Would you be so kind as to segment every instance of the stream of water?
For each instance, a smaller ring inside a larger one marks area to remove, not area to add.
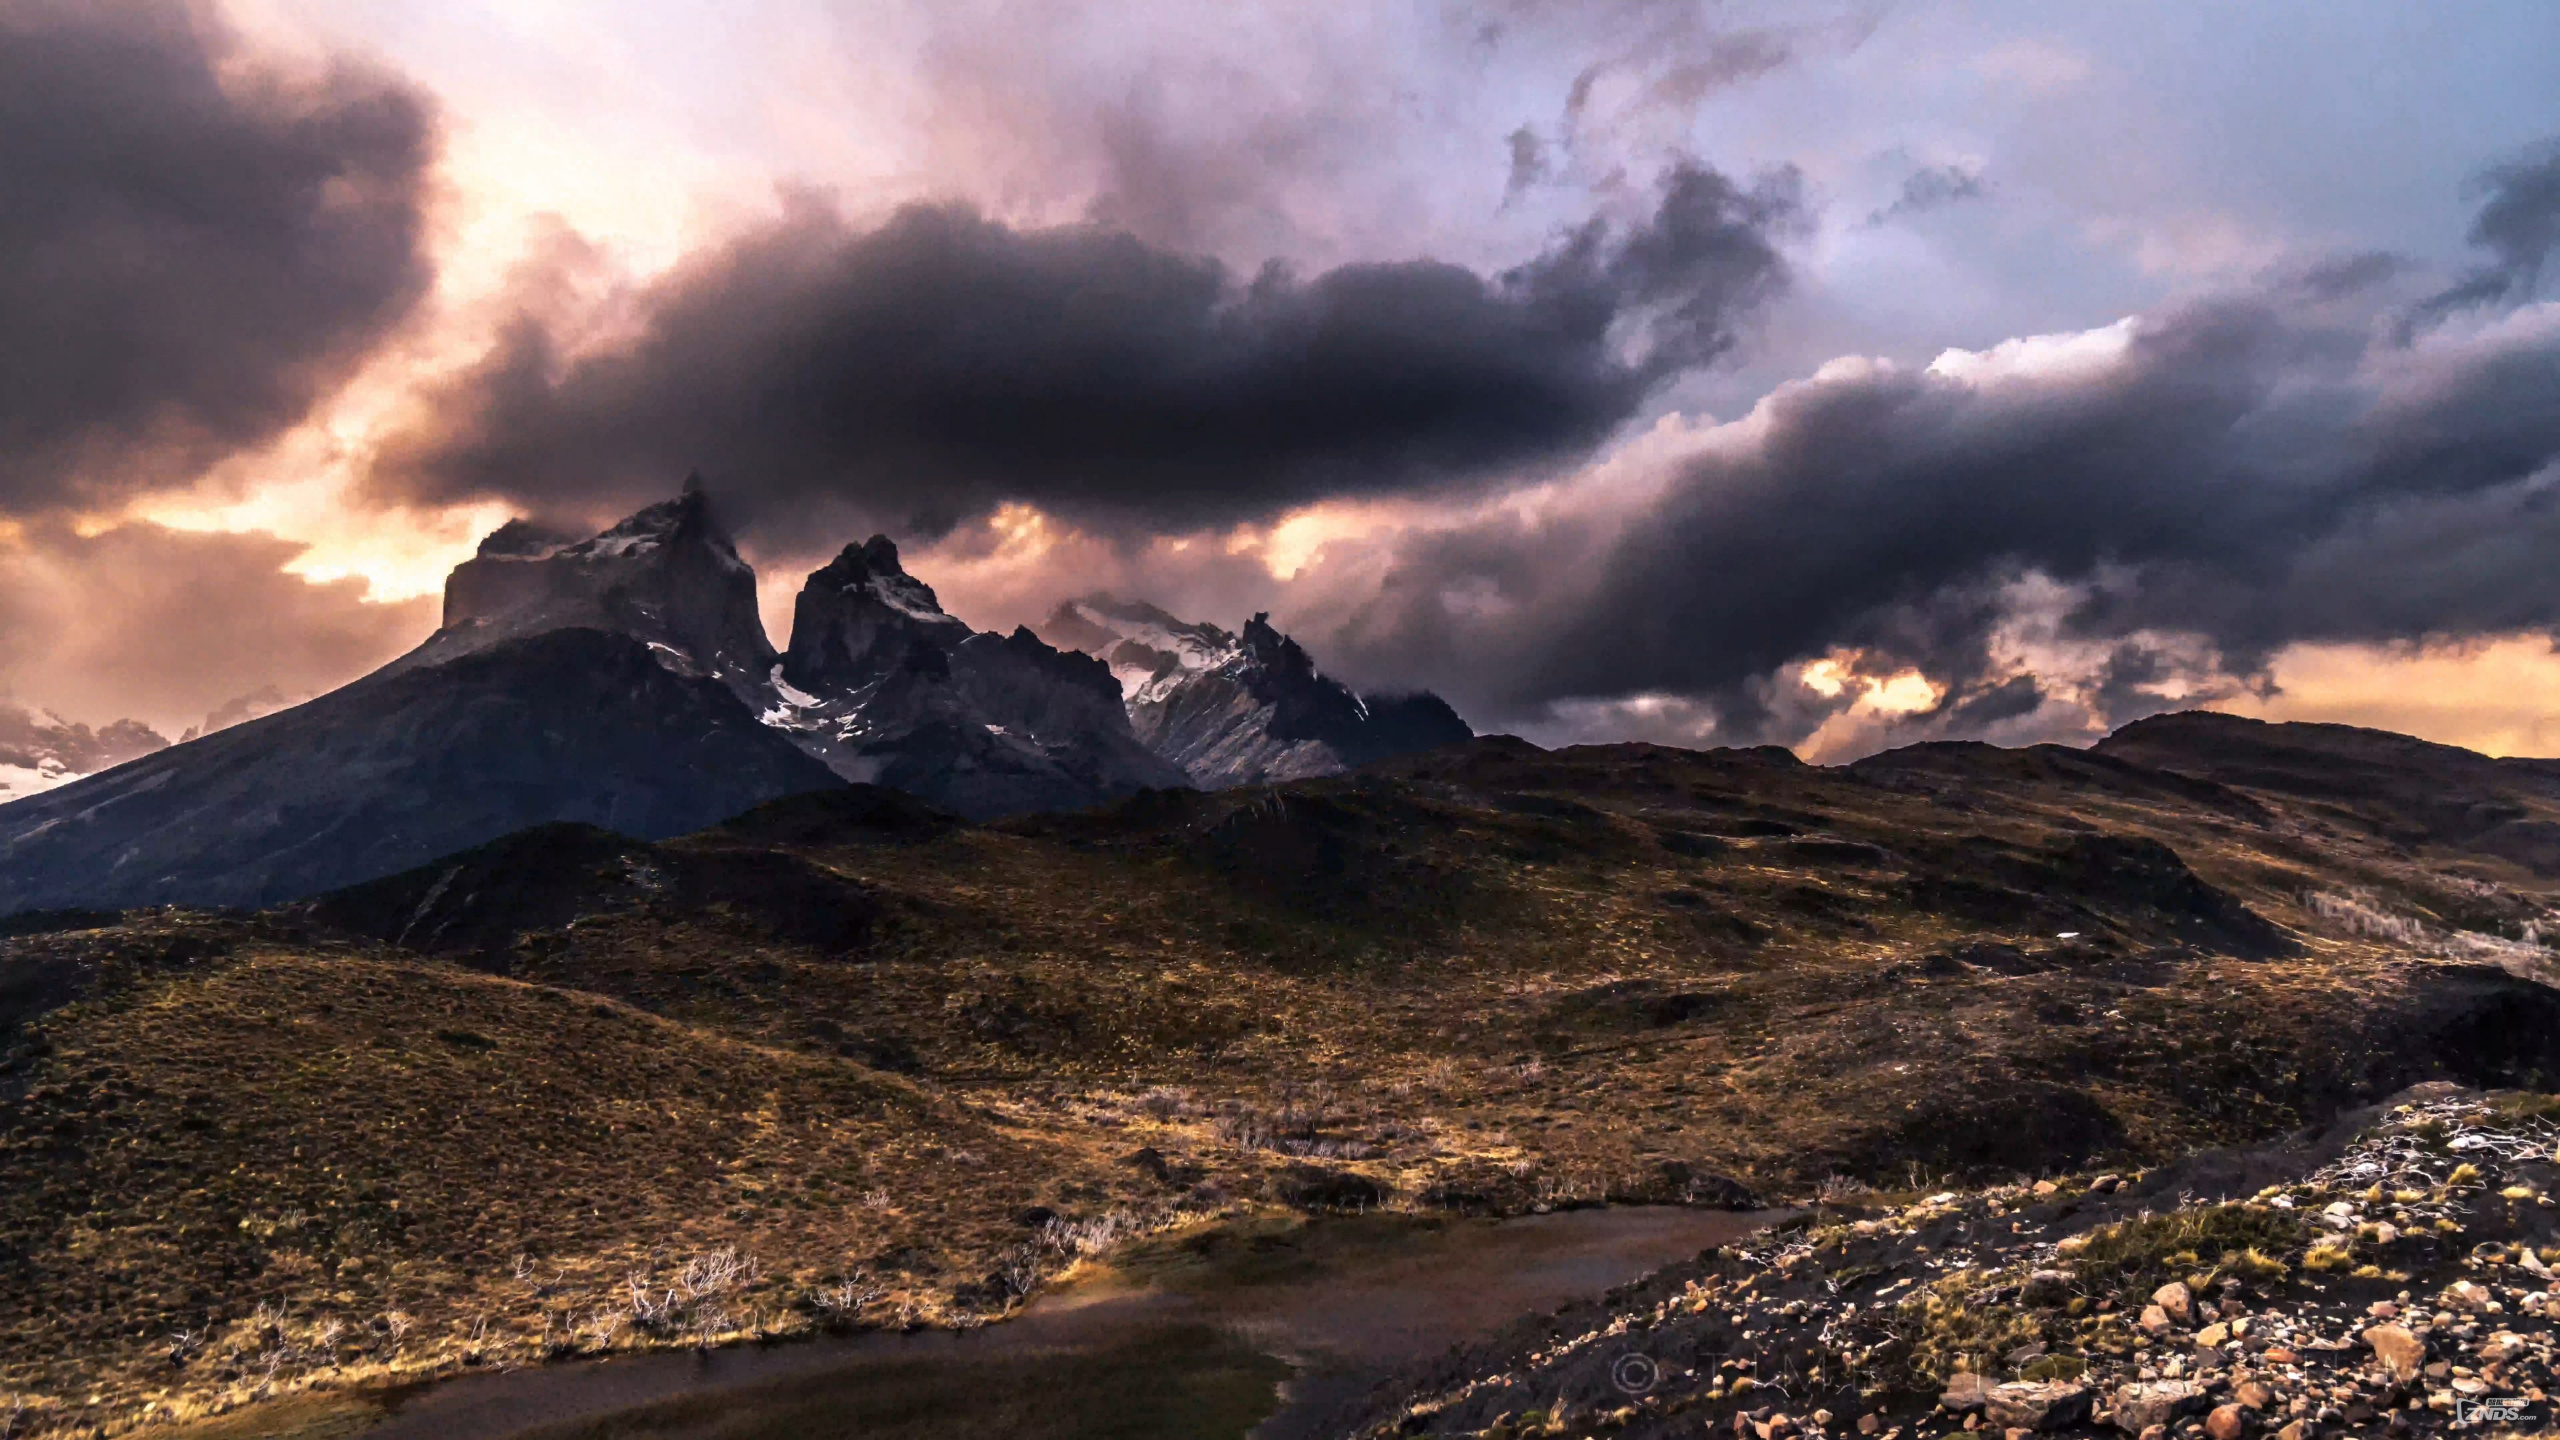
[[[1075,1285],[1039,1299],[1019,1318],[969,1333],[882,1334],[703,1353],[656,1353],[466,1377],[419,1390],[362,1433],[363,1440],[764,1440],[896,1440],[930,1435],[1062,1440],[1157,1440],[1161,1437],[1298,1440],[1391,1369],[1491,1334],[1520,1317],[1593,1295],[1748,1233],[1770,1216],[1633,1206],[1495,1221],[1390,1216],[1240,1223],[1141,1245]]]

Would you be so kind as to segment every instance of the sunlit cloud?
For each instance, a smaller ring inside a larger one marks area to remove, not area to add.
[[[448,568],[515,512],[599,524],[700,463],[698,434],[647,451],[626,492],[590,483],[625,425],[561,447],[522,494],[449,503],[367,484],[394,438],[437,433],[439,389],[538,322],[554,367],[644,347],[651,286],[790,216],[823,210],[859,234],[913,201],[958,201],[999,226],[1121,230],[1166,258],[1216,256],[1241,283],[1276,260],[1300,283],[1338,265],[1434,260],[1494,281],[1592,219],[1631,234],[1675,165],[1801,176],[1800,211],[1767,229],[1796,285],[1791,298],[1719,333],[1732,354],[1543,450],[1403,484],[1369,463],[1304,486],[1086,464],[1031,485],[1036,453],[946,506],[886,504],[912,476],[847,467],[835,508],[737,505],[769,627],[783,639],[801,575],[870,523],[898,527],[909,566],[975,625],[1035,623],[1061,598],[1105,588],[1227,625],[1267,608],[1333,668],[1368,685],[1439,684],[1500,724],[1546,739],[1790,740],[1827,757],[1932,736],[2082,741],[2144,709],[2204,704],[2305,718],[2370,717],[2515,752],[2550,748],[2541,590],[2432,580],[2430,566],[2491,570],[2532,549],[2548,477],[2468,475],[2379,509],[2295,519],[2325,537],[2251,583],[2167,570],[2276,528],[2248,507],[2342,477],[2354,446],[2407,427],[2405,454],[2462,459],[2540,453],[2534,366],[2560,342],[2560,306],[2533,303],[2532,142],[2560,125],[2532,89],[2539,22],[2448,21],[2384,116],[2280,38],[2288,21],[2200,9],[2185,27],[2026,7],[1542,6],[1229,7],[1212,22],[1177,4],[784,1],[722,10],[685,0],[418,7],[363,0],[223,0],[245,43],[226,66],[311,77],[351,58],[416,87],[435,113],[422,297],[311,395],[308,414],[187,469],[88,477],[64,514],[0,520],[0,547],[70,544],[139,555],[199,540],[234,579],[255,560],[302,589],[235,588],[353,640],[311,651],[352,665],[426,614]],[[2335,364],[2431,290],[2475,277],[2465,235],[2489,186],[2497,284]],[[2267,276],[2309,274],[2343,254],[2408,280],[2400,300],[2306,302]],[[649,412],[698,406],[731,365],[684,355]],[[2140,486],[2084,462],[2171,434]],[[101,700],[104,690],[20,666],[0,682]],[[750,385],[732,430],[770,435],[764,387]],[[711,477],[752,501],[766,466]],[[2229,462],[2222,484],[2186,493],[2198,462]],[[101,570],[80,580],[109,636]],[[2236,88],[2223,51],[2262,55]],[[2180,427],[2223,404],[2236,428]],[[2324,403],[2364,428],[2311,424]]]
[[[2269,689],[2216,699],[2208,708],[2274,721],[2318,721],[2359,725],[2417,735],[2494,755],[2560,756],[2560,654],[2549,635],[2536,633],[2402,647],[2332,644],[2291,646],[2271,660]]]

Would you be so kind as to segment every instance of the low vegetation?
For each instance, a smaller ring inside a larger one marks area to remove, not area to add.
[[[19,1427],[133,1427],[293,1394],[556,1357],[853,1327],[979,1324],[1126,1236],[1275,1208],[1503,1213],[1605,1203],[1873,1202],[1963,1185],[2122,1170],[2296,1129],[2417,1080],[2560,1084],[2560,998],[2506,965],[2418,947],[2304,897],[2345,895],[2445,933],[2449,914],[2540,926],[2555,887],[2523,865],[2320,807],[2063,752],[1983,752],[1823,771],[1757,752],[1541,751],[1493,739],[1357,777],[1248,794],[1149,796],[1094,814],[964,827],[876,793],[786,801],[689,840],[651,846],[560,826],[295,909],[254,917],[167,913],[18,920],[0,967],[0,1404],[21,1404]],[[2330,1264],[2283,1220],[2247,1211],[2093,1239],[2071,1273],[2091,1293],[2175,1273],[2215,1284]],[[1949,1366],[2022,1334],[1987,1310],[1940,1344]]]

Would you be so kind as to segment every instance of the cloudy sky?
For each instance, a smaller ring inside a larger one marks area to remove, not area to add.
[[[1480,726],[1552,741],[1784,742],[1825,760],[1917,739],[2075,740],[2180,705],[2382,725],[2509,754],[2560,752],[2560,9],[2520,3],[1730,4],[1605,0],[1350,5],[958,0],[0,2],[0,701],[177,731],[246,694],[309,695],[362,673],[430,632],[443,573],[508,516],[601,524],[703,472],[761,572],[777,632],[799,578],[845,542],[885,529],[954,611],[982,628],[1038,620],[1062,597],[1102,588],[1231,625],[1267,608],[1332,670],[1369,685],[1436,687]]]

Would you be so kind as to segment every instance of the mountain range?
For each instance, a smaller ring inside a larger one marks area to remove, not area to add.
[[[64,785],[82,776],[166,747],[169,741],[137,720],[120,720],[96,729],[0,702],[0,803]]]
[[[1320,775],[1470,735],[1436,698],[1365,699],[1319,675],[1304,651],[1257,616],[1239,638],[1145,608],[1099,603],[1060,613],[1121,618],[1108,661],[1033,634],[979,632],[949,614],[883,535],[847,547],[803,583],[787,650],[776,651],[760,623],[755,578],[695,481],[683,493],[583,539],[512,520],[448,577],[440,628],[412,651],[338,691],[171,747],[146,731],[21,727],[51,748],[17,744],[0,716],[0,761],[46,777],[47,792],[0,806],[0,910],[165,904],[264,905],[389,873],[541,822],[583,822],[646,840],[689,832],[775,797],[856,783],[893,787],[967,819],[1083,807],[1139,791]],[[1127,685],[1147,630],[1125,617],[1144,614],[1157,629],[1198,637],[1198,654],[1153,661],[1143,685]]]
[[[0,804],[34,795],[169,746],[173,741],[141,720],[123,717],[94,727],[0,700]],[[229,699],[179,735],[179,742],[189,741],[286,707],[291,702],[271,684]]]
[[[1362,695],[1319,673],[1306,651],[1256,613],[1237,634],[1211,624],[1184,622],[1154,606],[1098,594],[1059,605],[1040,630],[1048,641],[1101,657],[1118,680],[1137,736],[1154,751],[1181,766],[1194,785],[1209,789],[1318,777],[1472,738],[1473,732],[1446,703],[1433,693]]]

